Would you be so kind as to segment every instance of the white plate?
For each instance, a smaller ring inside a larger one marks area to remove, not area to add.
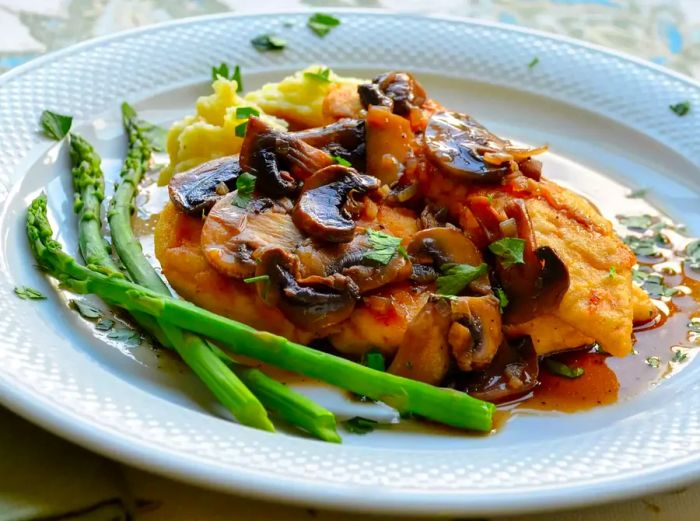
[[[547,509],[595,503],[680,485],[700,475],[700,365],[694,361],[681,373],[636,397],[582,414],[516,416],[496,436],[475,437],[416,430],[381,430],[367,436],[348,436],[340,447],[290,435],[262,433],[227,421],[196,382],[180,367],[143,349],[117,349],[91,335],[91,327],[71,311],[35,269],[23,235],[24,210],[30,198],[42,190],[49,192],[51,217],[62,241],[76,251],[66,151],[36,134],[36,120],[44,107],[76,115],[79,130],[98,145],[108,177],[114,180],[124,148],[117,107],[126,98],[153,121],[168,122],[190,111],[197,95],[207,92],[211,65],[224,61],[241,64],[248,89],[312,63],[325,63],[342,73],[366,76],[392,68],[415,71],[433,97],[458,110],[467,110],[498,133],[528,143],[548,142],[553,152],[546,160],[545,173],[588,194],[611,216],[629,188],[652,187],[651,201],[699,235],[700,85],[656,66],[581,43],[521,29],[472,21],[340,10],[342,25],[321,41],[304,26],[308,14],[209,17],[156,26],[82,44],[20,67],[0,79],[0,336],[0,398],[6,406],[50,430],[97,451],[136,466],[217,489],[298,503],[348,509],[419,513],[489,514]],[[289,41],[281,53],[257,53],[248,40],[264,32],[276,32]],[[354,406],[329,389],[306,390],[346,416]],[[51,295],[49,301],[25,302],[14,297],[12,287],[27,284]],[[679,119],[667,106],[687,98],[694,105],[690,115]],[[532,71],[526,66],[535,55],[541,61]]]

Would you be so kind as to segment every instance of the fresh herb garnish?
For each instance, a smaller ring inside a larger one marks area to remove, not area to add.
[[[243,282],[248,284],[266,281],[270,281],[270,276],[266,274],[263,275],[255,276],[243,279]]]
[[[680,117],[687,115],[690,112],[691,106],[690,102],[686,100],[687,101],[680,102],[669,106],[670,110]]]
[[[386,368],[384,355],[380,351],[373,349],[364,354],[362,360],[362,364],[372,369],[384,372]]]
[[[96,329],[100,331],[109,331],[113,327],[115,323],[114,320],[108,319],[101,319],[96,323],[95,328]]]
[[[638,189],[632,191],[625,196],[628,198],[642,198],[646,195],[648,190],[646,189]]]
[[[241,208],[247,208],[255,189],[256,177],[247,172],[243,172],[236,180],[236,192],[232,204]]]
[[[686,257],[684,261],[685,265],[690,268],[694,270],[700,270],[700,240],[694,240],[686,246]]]
[[[489,205],[491,205],[494,201],[494,195],[491,193],[490,193],[486,195]]]
[[[535,56],[528,64],[528,68],[531,69],[532,69],[540,62],[539,57]]]
[[[660,255],[658,247],[658,240],[654,237],[648,237],[627,236],[623,240],[637,256],[656,257]]]
[[[107,334],[107,338],[121,342],[125,343],[126,347],[135,347],[141,344],[142,338],[139,332],[129,328],[120,327],[116,329],[112,330]]]
[[[495,290],[496,295],[499,301],[499,305],[502,313],[509,303],[509,300],[505,292],[502,288],[497,287]]]
[[[377,424],[377,421],[357,416],[343,422],[347,430],[352,433],[362,435],[368,434],[374,430]]]
[[[81,316],[87,319],[96,319],[101,318],[103,314],[102,311],[88,303],[78,300],[73,299],[68,303],[71,307],[78,311]]]
[[[228,64],[222,62],[220,66],[216,67],[212,67],[212,81],[216,81],[220,77],[228,80],[232,80],[236,81],[237,86],[235,91],[239,93],[243,91],[243,84],[242,79],[241,70],[239,65],[235,65],[233,73],[231,73]]]
[[[260,116],[260,112],[256,108],[252,107],[237,107],[235,111],[235,118],[240,119],[248,118],[252,116]]]
[[[341,24],[341,21],[337,18],[331,15],[322,13],[316,13],[309,17],[307,23],[308,27],[316,34],[320,37],[323,37],[329,33],[331,29]]]
[[[653,272],[643,270],[637,268],[633,268],[632,273],[632,280],[639,285],[646,291],[651,298],[659,299],[665,297],[671,297],[677,293],[679,289],[669,287],[665,285],[663,275]]]
[[[614,278],[616,275],[617,274],[616,269],[614,266],[610,266],[609,270],[609,274],[608,277],[610,278]]]
[[[671,361],[675,363],[682,363],[687,361],[688,355],[686,352],[679,350],[675,350],[674,349],[673,354]]]
[[[304,72],[304,77],[312,80],[324,83],[330,83],[330,72],[331,72],[329,68],[323,68],[316,72]]]
[[[347,160],[339,156],[332,156],[332,160],[337,164],[347,167],[351,167],[351,163]]]
[[[65,137],[70,130],[72,123],[72,116],[58,114],[45,109],[40,116],[40,123],[43,133],[48,137],[59,141]]]
[[[583,375],[585,371],[582,367],[572,367],[564,363],[558,361],[551,358],[545,358],[544,360],[546,368],[553,374],[565,377],[571,379],[578,378]]]
[[[281,38],[268,34],[264,34],[256,37],[251,40],[253,47],[259,51],[276,51],[284,49],[286,46],[286,41]]]
[[[697,333],[700,333],[700,317],[694,317],[687,324],[689,331]]]
[[[658,368],[660,365],[661,361],[660,357],[656,356],[650,356],[645,359],[645,363],[651,367],[654,368]]]
[[[37,290],[27,286],[20,287],[14,287],[14,293],[20,298],[26,300],[44,300],[48,297],[45,296]]]
[[[235,126],[235,136],[239,137],[244,138],[246,133],[248,121],[247,120]]]
[[[408,256],[405,250],[401,245],[402,239],[375,230],[369,229],[367,234],[371,249],[364,253],[363,259],[373,261],[383,265],[388,264],[397,252],[404,257]]]
[[[618,219],[621,224],[629,229],[636,230],[644,231],[651,227],[655,222],[653,217],[645,214],[646,215],[634,216],[618,216]]]
[[[467,285],[487,272],[488,268],[487,264],[483,263],[478,266],[473,266],[466,264],[454,264],[450,263],[442,265],[441,269],[443,274],[436,279],[437,294],[446,296],[458,295]]]
[[[508,268],[516,264],[524,264],[524,252],[525,242],[523,239],[507,237],[494,242],[489,245],[489,250],[500,258],[504,268]]]

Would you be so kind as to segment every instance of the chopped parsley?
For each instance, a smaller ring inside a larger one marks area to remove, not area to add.
[[[323,83],[330,83],[330,74],[331,70],[327,67],[318,70],[317,72],[304,72],[304,77],[309,79]]]
[[[307,25],[314,33],[320,37],[326,36],[333,28],[338,26],[341,22],[339,19],[331,15],[322,13],[315,13],[307,20]]]
[[[508,268],[516,264],[524,264],[524,254],[525,242],[523,239],[507,237],[494,242],[489,245],[489,250],[496,255],[501,258],[501,262],[504,268]]]
[[[340,166],[350,167],[351,163],[347,160],[342,157],[338,156],[332,156],[332,160],[337,164],[342,165]]]
[[[135,347],[141,344],[142,338],[141,334],[139,332],[129,328],[122,327],[111,330],[107,335],[107,338],[117,341],[122,342],[128,347]]]
[[[41,128],[44,134],[51,139],[60,140],[66,136],[70,130],[72,123],[72,116],[58,114],[45,109],[40,116],[40,122]]]
[[[98,319],[102,317],[102,311],[88,303],[83,301],[71,299],[69,303],[71,307],[78,311],[81,316],[87,319]]]
[[[283,39],[270,34],[264,34],[256,37],[251,40],[252,46],[257,50],[262,52],[267,51],[278,51],[284,49],[286,46],[286,41]]]
[[[246,133],[248,121],[246,120],[235,127],[235,135],[238,137],[244,138]]]
[[[243,282],[248,284],[266,281],[269,281],[270,279],[269,275],[263,274],[265,275],[261,275],[247,278],[243,279]]]
[[[255,189],[256,177],[247,172],[242,172],[236,180],[236,193],[233,199],[232,204],[240,208],[246,208],[251,200],[253,193]]]
[[[651,367],[654,368],[658,368],[660,365],[661,361],[660,357],[656,356],[650,356],[645,359],[645,363]]]
[[[700,317],[694,317],[687,324],[689,331],[696,333],[700,333]]]
[[[669,105],[669,109],[673,112],[678,116],[681,117],[686,115],[690,112],[691,106],[690,102],[686,100],[686,101],[681,102],[671,105]]]
[[[608,277],[610,278],[614,278],[616,275],[617,274],[616,269],[614,266],[610,266],[609,270],[609,274]]]
[[[252,107],[237,107],[235,111],[235,118],[240,119],[248,118],[251,116],[259,116],[260,112],[256,108]]]
[[[440,268],[443,274],[436,279],[437,293],[441,295],[453,296],[457,295],[470,283],[487,272],[488,268],[487,264],[483,263],[478,266],[473,266],[466,264],[445,264]]]
[[[14,292],[18,297],[24,300],[45,300],[47,297],[37,290],[27,286],[23,286],[21,287],[15,287]]]
[[[684,261],[685,265],[690,268],[694,270],[700,270],[700,240],[694,240],[686,246],[686,257]]]
[[[535,56],[528,64],[528,68],[531,69],[532,69],[540,62],[539,57]]]
[[[491,193],[490,193],[486,195],[489,205],[491,205],[494,201],[494,195]]]
[[[635,268],[632,269],[632,280],[639,285],[648,293],[651,298],[659,299],[665,297],[671,297],[677,293],[679,289],[669,287],[665,285],[663,275],[658,273]]]
[[[688,355],[687,353],[680,350],[675,350],[674,349],[673,354],[671,361],[675,363],[683,363],[687,361]]]
[[[373,349],[364,354],[362,361],[363,365],[375,370],[384,372],[386,369],[385,359],[383,354],[379,350]]]
[[[629,229],[635,230],[644,231],[651,227],[655,221],[653,217],[649,215],[645,214],[646,215],[634,216],[618,216],[618,219],[621,224]]]
[[[553,374],[571,379],[580,378],[585,372],[582,367],[572,367],[566,364],[551,358],[545,358],[544,360],[546,368]]]
[[[658,247],[658,239],[654,237],[648,237],[626,236],[623,240],[637,256],[656,257],[660,256],[661,254]]]
[[[212,67],[212,81],[216,81],[220,77],[228,80],[232,80],[236,81],[237,87],[236,92],[243,92],[243,85],[240,66],[239,65],[235,65],[233,73],[231,73],[228,64],[223,62],[217,67]]]
[[[346,429],[350,432],[355,434],[364,435],[369,433],[373,431],[377,425],[377,421],[357,416],[343,422]]]
[[[502,312],[508,306],[509,302],[509,300],[505,292],[502,288],[497,288],[495,289],[496,297],[498,298],[501,311]]]
[[[639,189],[631,191],[629,194],[626,195],[627,198],[642,198],[646,196],[648,190],[646,189]]]
[[[383,265],[388,264],[397,252],[402,256],[407,257],[405,249],[400,244],[403,239],[370,229],[367,232],[371,249],[364,253],[363,259],[373,261]]]
[[[114,320],[108,319],[101,319],[96,323],[95,328],[96,329],[100,331],[109,331],[113,327],[115,323]]]

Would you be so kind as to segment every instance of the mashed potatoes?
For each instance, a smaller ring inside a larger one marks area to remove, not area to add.
[[[276,127],[286,128],[288,123],[281,118],[294,122],[297,127],[319,126],[333,119],[327,115],[329,108],[328,97],[333,101],[333,112],[357,110],[355,97],[346,96],[346,91],[356,92],[356,86],[364,80],[341,77],[323,66],[315,65],[292,75],[277,83],[270,83],[242,97],[237,94],[237,82],[220,78],[213,82],[213,94],[199,98],[196,103],[196,113],[186,117],[172,126],[168,133],[166,146],[170,162],[161,172],[159,184],[166,185],[173,174],[187,170],[210,160],[239,152],[243,138],[236,135],[236,127],[245,122],[248,117],[237,108],[248,107],[257,110],[265,121]]]

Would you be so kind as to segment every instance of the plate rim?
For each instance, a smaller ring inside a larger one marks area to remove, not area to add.
[[[319,495],[319,483],[298,481],[288,476],[258,474],[248,468],[233,474],[230,468],[203,466],[181,451],[172,459],[173,450],[161,446],[157,451],[140,441],[136,443],[123,433],[68,410],[55,410],[42,394],[29,388],[17,388],[0,379],[0,403],[12,411],[49,431],[90,450],[138,468],[211,489],[296,505],[313,505],[325,508],[366,512],[407,513],[418,515],[483,514],[487,515],[538,512],[599,504],[679,487],[700,478],[700,453],[689,456],[680,463],[662,465],[650,470],[637,471],[611,477],[596,478],[595,482],[560,486],[539,486],[536,495],[523,491],[499,490],[498,494],[508,492],[510,501],[494,506],[495,492],[480,491],[477,496],[446,490],[442,492],[416,490],[409,495],[404,490],[365,495],[361,503],[357,501],[359,487],[353,485],[328,483],[325,495]],[[524,27],[466,17],[403,12],[387,9],[329,8],[322,11],[341,14],[347,13],[459,22],[472,26],[491,27],[569,44],[630,62],[683,82],[700,92],[700,82],[688,76],[630,54],[573,38]],[[0,86],[45,64],[97,46],[168,27],[232,18],[270,17],[317,12],[315,8],[298,8],[269,12],[223,13],[172,20],[94,38],[44,55],[10,70],[0,76]]]

